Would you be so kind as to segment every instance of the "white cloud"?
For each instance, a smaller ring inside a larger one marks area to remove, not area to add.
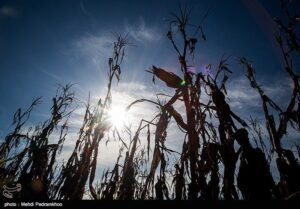
[[[89,16],[88,10],[86,8],[84,4],[83,0],[80,0],[80,7],[83,13],[87,16]]]
[[[95,64],[99,64],[99,58],[103,58],[107,59],[111,55],[112,49],[112,44],[115,39],[114,34],[105,32],[99,35],[89,34],[89,33],[77,40],[73,44],[72,50],[74,53],[74,45],[76,51],[80,51],[82,56],[83,55],[87,57]],[[125,24],[123,30],[125,34],[128,33],[129,39],[133,39],[133,43],[138,42],[152,42],[159,41],[162,37],[162,33],[160,29],[156,26],[150,26],[146,24],[143,18],[139,18],[138,22],[134,24]]]
[[[16,17],[18,14],[17,10],[13,7],[11,6],[6,5],[6,6],[1,7],[0,10],[0,16],[11,17]]]
[[[110,55],[112,51],[112,45],[114,38],[112,34],[103,34],[98,36],[91,34],[87,34],[87,35],[80,38],[79,40],[75,41],[73,47],[75,46],[75,50],[74,48],[70,49],[72,50],[72,54],[76,54],[78,53],[80,57],[83,57],[90,60],[91,63],[98,66],[102,66],[103,64],[101,61],[108,58]]]
[[[267,95],[275,102],[279,104],[280,106],[285,107],[287,106],[287,102],[289,102],[289,98],[291,97],[292,93],[292,81],[288,78],[275,78],[271,80],[269,80],[269,84],[265,85],[262,86],[262,87]]]
[[[230,106],[234,109],[236,108],[241,109],[245,109],[249,107],[256,107],[260,105],[259,100],[259,95],[256,90],[250,87],[250,83],[247,79],[243,77],[239,77],[239,78],[233,80],[229,82],[227,86],[227,90],[228,96],[230,100],[229,101]]]
[[[53,79],[59,82],[63,83],[64,79],[60,76],[59,75],[54,73],[49,70],[40,70],[41,72],[52,79]]]
[[[230,81],[227,86],[227,90],[229,99],[230,99],[229,103],[232,108],[243,109],[249,112],[249,108],[254,108],[261,107],[261,100],[259,94],[256,89],[254,89],[250,86],[250,82],[244,77],[239,77]],[[277,79],[275,78],[271,80],[270,79],[266,80],[258,80],[259,85],[265,93],[267,95],[275,102],[280,106],[285,107],[289,96],[291,92],[290,80],[281,78]]]
[[[129,34],[135,41],[140,42],[145,42],[143,41],[149,42],[158,41],[163,37],[162,32],[158,27],[154,26],[147,26],[143,18],[140,17],[137,24],[128,25],[125,27],[125,31],[128,31]]]

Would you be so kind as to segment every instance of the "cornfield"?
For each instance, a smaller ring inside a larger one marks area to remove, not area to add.
[[[14,130],[3,139],[0,146],[0,185],[1,193],[6,194],[2,199],[39,200],[78,200],[82,199],[105,200],[237,200],[260,199],[299,199],[300,187],[299,144],[297,145],[298,153],[282,146],[282,139],[291,130],[300,131],[300,77],[297,73],[292,59],[300,54],[300,42],[295,29],[299,24],[299,15],[290,14],[286,8],[282,8],[287,16],[287,22],[275,19],[278,26],[278,31],[275,36],[285,62],[284,70],[291,81],[292,91],[287,107],[281,107],[268,96],[257,80],[254,67],[244,56],[237,59],[249,83],[249,88],[253,88],[259,96],[268,137],[262,137],[262,126],[254,119],[248,121],[241,118],[229,105],[226,84],[233,72],[228,63],[230,58],[223,58],[215,70],[215,75],[194,72],[187,60],[192,59],[199,43],[206,40],[201,24],[195,25],[190,22],[190,10],[181,8],[178,14],[172,13],[166,35],[178,58],[178,64],[182,75],[177,75],[154,65],[148,71],[153,77],[153,82],[158,79],[167,87],[173,90],[174,94],[155,101],[142,98],[131,103],[126,107],[127,111],[134,109],[137,103],[148,103],[156,107],[158,111],[153,114],[153,119],[149,121],[141,118],[134,133],[127,126],[127,131],[131,137],[127,138],[116,130],[109,119],[109,113],[113,100],[112,90],[113,82],[120,80],[122,63],[125,55],[124,50],[130,43],[127,35],[114,34],[116,39],[113,45],[113,52],[108,61],[108,78],[106,95],[95,106],[88,100],[85,109],[84,118],[73,150],[66,161],[58,162],[57,157],[64,149],[64,143],[69,132],[68,124],[74,109],[71,108],[76,100],[71,84],[60,86],[52,100],[51,114],[47,120],[31,128],[25,129],[31,114],[42,98],[35,99],[27,110],[18,109],[15,113],[13,119]],[[122,144],[114,165],[108,170],[97,171],[100,142],[104,141],[110,132]],[[172,123],[176,124],[178,129],[184,136],[181,141],[181,153],[167,147],[168,132]],[[280,178],[278,182],[274,182],[270,166],[275,161]],[[175,102],[184,105],[183,111],[176,110]],[[103,172],[102,178],[95,180],[96,172]],[[60,134],[54,141],[50,139],[55,131]],[[257,148],[250,145],[252,140],[256,142]],[[145,141],[146,145],[141,147],[141,141]],[[12,193],[8,188],[16,188]],[[18,183],[23,187],[18,190]],[[209,71],[211,66],[206,67]]]

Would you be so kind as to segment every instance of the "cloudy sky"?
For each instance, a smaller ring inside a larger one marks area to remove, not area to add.
[[[178,5],[192,7],[191,22],[198,24],[209,10],[208,15],[202,25],[207,39],[198,44],[197,52],[193,63],[199,72],[207,64],[212,64],[212,69],[216,68],[222,56],[232,56],[229,62],[233,73],[228,85],[230,101],[235,110],[246,119],[251,115],[258,118],[262,116],[257,94],[252,90],[248,88],[248,83],[243,74],[242,67],[237,64],[237,57],[245,56],[252,61],[259,81],[274,100],[284,105],[289,94],[289,81],[284,78],[285,74],[282,68],[282,59],[274,41],[273,35],[275,27],[272,21],[273,16],[281,17],[280,6],[277,1],[257,0],[181,0],[154,0],[150,1],[142,0],[76,0],[72,1],[54,0],[35,1],[1,0],[0,6],[0,136],[3,137],[10,127],[14,111],[19,107],[26,108],[31,102],[34,97],[43,96],[43,102],[35,111],[33,115],[33,122],[45,120],[49,111],[51,99],[54,95],[58,84],[75,83],[76,97],[85,102],[90,91],[93,98],[100,98],[105,91],[106,81],[107,60],[110,56],[113,38],[112,31],[124,34],[128,33],[129,40],[134,46],[126,47],[125,58],[122,68],[122,77],[118,86],[114,86],[114,103],[118,105],[124,105],[142,97],[150,99],[155,98],[155,93],[160,92],[172,93],[160,82],[152,83],[152,76],[144,71],[153,65],[159,66],[176,73],[180,74],[177,56],[166,36],[171,12],[178,12]],[[152,109],[148,105],[137,107],[135,116],[151,117]]]

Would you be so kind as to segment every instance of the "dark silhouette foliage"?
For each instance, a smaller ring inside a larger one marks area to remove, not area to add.
[[[87,198],[99,200],[136,200],[143,199],[153,200],[174,199],[178,200],[195,199],[207,200],[272,199],[299,199],[300,183],[300,167],[298,162],[300,145],[296,145],[298,156],[290,149],[282,147],[282,138],[292,129],[299,131],[300,125],[300,92],[299,77],[293,63],[294,54],[299,56],[300,48],[299,38],[294,30],[300,23],[298,14],[291,14],[287,4],[283,4],[283,10],[286,15],[286,22],[275,19],[278,26],[276,39],[286,65],[284,69],[291,81],[292,91],[287,107],[281,107],[272,100],[257,81],[253,65],[244,56],[238,59],[250,84],[249,88],[255,89],[260,97],[268,137],[263,139],[261,128],[255,119],[247,122],[237,115],[228,102],[226,83],[233,72],[229,67],[228,58],[223,58],[217,67],[215,75],[194,72],[187,60],[192,59],[199,43],[206,40],[201,24],[196,26],[190,22],[190,10],[181,8],[178,15],[172,13],[168,31],[166,35],[178,58],[181,75],[177,75],[164,69],[153,65],[149,72],[164,85],[174,90],[174,94],[162,100],[153,101],[141,98],[127,105],[127,111],[131,111],[137,103],[146,102],[156,106],[158,110],[151,121],[141,119],[134,134],[129,127],[125,127],[129,137],[129,141],[113,127],[109,119],[109,113],[113,100],[112,90],[113,80],[120,81],[122,63],[125,49],[129,43],[127,36],[115,34],[116,39],[114,43],[112,56],[108,60],[108,79],[106,95],[93,107],[89,99],[86,105],[84,117],[74,148],[66,162],[57,162],[57,155],[63,151],[64,142],[68,133],[68,121],[72,112],[71,104],[75,102],[71,84],[60,87],[52,100],[51,116],[45,122],[29,129],[25,129],[31,113],[40,102],[40,98],[35,99],[27,110],[17,109],[13,119],[14,130],[6,136],[0,146],[0,189],[17,199],[32,200],[71,200]],[[110,132],[122,145],[112,169],[104,170],[102,177],[95,182],[100,144]],[[178,130],[185,134],[181,146],[181,153],[167,147],[168,133],[171,123],[177,123]],[[276,162],[280,180],[275,183],[270,168],[270,162]],[[175,108],[175,102],[183,104],[184,110],[180,111]],[[252,136],[247,133],[252,133],[256,145],[261,144],[260,148],[251,146]],[[50,140],[55,129],[60,134],[54,140]],[[144,146],[140,146],[142,137],[148,142]],[[270,148],[263,140],[270,140]],[[152,135],[150,128],[155,130]],[[22,184],[22,189],[17,185]]]

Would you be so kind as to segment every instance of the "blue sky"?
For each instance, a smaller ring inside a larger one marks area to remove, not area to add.
[[[77,0],[71,1],[53,0],[33,1],[1,0],[0,5],[0,135],[2,137],[9,129],[14,112],[18,107],[27,108],[34,97],[43,96],[43,102],[35,111],[33,115],[33,121],[43,121],[49,111],[51,98],[55,93],[58,84],[75,83],[75,92],[77,97],[83,101],[87,99],[89,91],[94,98],[99,98],[105,90],[107,60],[111,52],[112,32],[128,33],[130,42],[134,45],[126,49],[126,57],[122,70],[122,78],[118,86],[114,87],[116,92],[115,102],[125,104],[142,97],[154,98],[157,91],[168,91],[161,82],[152,83],[152,76],[144,71],[153,65],[159,66],[179,74],[177,56],[166,36],[168,28],[167,21],[170,17],[170,11],[177,12],[179,4],[193,7],[191,22],[197,24],[209,9],[208,16],[203,23],[203,27],[207,40],[199,43],[195,57],[194,63],[198,68],[211,62],[215,68],[223,55],[231,55],[230,65],[234,72],[229,83],[231,103],[238,113],[247,118],[251,114],[258,118],[262,116],[259,102],[252,102],[258,98],[257,94],[248,87],[248,83],[243,76],[242,67],[237,64],[236,57],[244,56],[253,62],[259,81],[277,102],[284,104],[288,95],[289,81],[280,78],[285,75],[282,69],[282,60],[273,38],[274,25],[272,21],[272,16],[280,16],[280,6],[277,1],[257,0],[189,0],[185,1],[161,0],[146,1],[130,0],[123,1],[103,0]],[[151,108],[147,111],[145,106],[140,108],[149,115]]]

